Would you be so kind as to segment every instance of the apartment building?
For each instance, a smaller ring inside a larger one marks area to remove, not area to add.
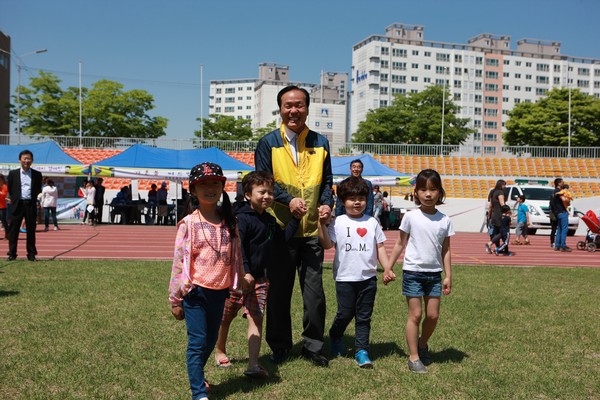
[[[289,79],[289,66],[272,63],[260,63],[259,68],[259,78],[223,80],[215,80],[210,82],[209,113],[233,116],[238,119],[249,119],[253,129],[264,127],[273,122],[277,124],[281,122],[277,101],[277,93],[285,87],[292,84],[307,90],[311,96],[310,112],[307,121],[308,127],[324,135],[333,143],[339,143],[340,146],[346,143],[348,112],[348,87],[349,77],[347,73],[333,72],[322,72],[319,83],[296,82]]]
[[[535,102],[554,87],[576,88],[587,94],[600,98],[600,60],[560,55],[560,42],[531,39],[520,39],[515,50],[510,50],[510,36],[483,33],[472,38],[465,44],[425,41],[423,26],[394,23],[385,28],[385,35],[371,35],[352,47],[352,83],[350,133],[355,133],[361,121],[365,120],[369,110],[390,105],[397,94],[403,95],[421,91],[431,84],[448,87],[453,100],[461,109],[461,117],[471,119],[471,126],[478,131],[469,137],[465,145],[475,154],[491,155],[499,154],[503,142],[502,135],[508,112],[519,102]]]

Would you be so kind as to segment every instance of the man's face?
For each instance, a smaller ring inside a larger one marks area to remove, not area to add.
[[[28,171],[30,168],[33,161],[33,159],[31,155],[27,154],[23,154],[20,158],[20,162],[21,166],[24,171]]]
[[[306,99],[304,93],[299,90],[291,90],[283,95],[281,99],[281,106],[280,113],[283,122],[288,128],[296,133],[300,133],[305,128],[305,124],[308,114],[308,107],[306,104]]]
[[[361,177],[363,169],[362,165],[359,163],[352,163],[350,167],[350,171],[352,176],[357,177]]]

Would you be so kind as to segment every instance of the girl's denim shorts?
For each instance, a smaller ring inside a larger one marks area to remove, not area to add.
[[[420,297],[424,296],[437,297],[441,297],[442,291],[442,272],[419,272],[403,270],[402,289],[402,295],[409,297]]]

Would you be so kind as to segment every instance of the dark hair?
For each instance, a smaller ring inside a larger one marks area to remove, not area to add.
[[[338,198],[343,202],[348,198],[352,196],[361,196],[368,197],[369,193],[369,189],[368,185],[364,179],[357,177],[352,176],[343,180],[337,187]]]
[[[53,179],[49,178],[46,180],[46,184],[50,186],[54,186],[54,183]]]
[[[225,182],[222,182],[223,187],[222,196],[223,200],[220,208],[218,211],[220,216],[227,226],[230,234],[231,238],[235,238],[237,236],[236,231],[237,222],[234,214],[229,196],[225,190]],[[182,218],[192,213],[197,209],[198,205],[196,198],[195,192],[190,188],[191,195],[186,198],[183,204]]]
[[[442,185],[441,177],[438,172],[432,169],[424,169],[417,175],[415,184],[414,197],[414,201],[416,205],[421,205],[417,195],[417,190],[427,188],[427,184],[429,183],[438,190],[440,194],[437,201],[436,205],[444,204],[445,197],[446,195]]]
[[[298,90],[302,92],[305,96],[305,101],[307,109],[308,108],[310,104],[310,96],[307,90],[294,85],[290,85],[280,90],[277,96],[277,103],[279,108],[281,109],[282,96],[286,93],[291,91],[294,90]]]
[[[272,174],[266,171],[253,171],[244,176],[242,180],[242,190],[244,194],[251,193],[254,186],[262,185],[266,185],[274,187],[274,179]]]
[[[350,166],[353,166],[351,165],[357,163],[361,165],[361,169],[364,169],[364,165],[362,161],[359,159],[355,159],[350,162]]]
[[[526,198],[526,196],[524,195],[519,195],[518,198],[523,202],[525,202]]]
[[[30,155],[33,162],[33,154],[30,150],[26,149],[24,150],[22,150],[19,154],[19,159],[18,157],[19,161],[23,155]]]
[[[511,210],[510,206],[509,206],[505,204],[506,205],[501,206],[501,212],[504,213],[511,211]]]
[[[494,189],[495,190],[500,190],[504,189],[501,187],[504,185],[506,185],[506,181],[502,179],[499,179],[496,183]]]
[[[0,174],[0,180],[2,180],[6,183],[7,180],[6,179],[5,175],[1,173]]]
[[[154,183],[151,184],[151,189],[156,189],[157,187],[158,186]]]
[[[554,179],[554,187],[557,187],[559,184],[563,182],[563,179],[561,178],[558,178]]]

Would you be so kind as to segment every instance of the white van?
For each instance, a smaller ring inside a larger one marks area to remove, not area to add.
[[[549,215],[550,211],[549,202],[554,194],[554,189],[552,186],[525,184],[518,184],[514,185],[507,185],[505,189],[505,196],[506,202],[516,213],[517,199],[520,195],[525,195],[526,199],[525,204],[528,206],[530,215],[530,225],[528,229],[528,234],[535,234],[538,229],[551,229],[551,225]],[[578,228],[579,219],[574,213],[574,208],[570,205],[569,210],[568,226],[569,224],[568,236],[573,236]],[[514,217],[512,227],[516,227],[516,219]]]

